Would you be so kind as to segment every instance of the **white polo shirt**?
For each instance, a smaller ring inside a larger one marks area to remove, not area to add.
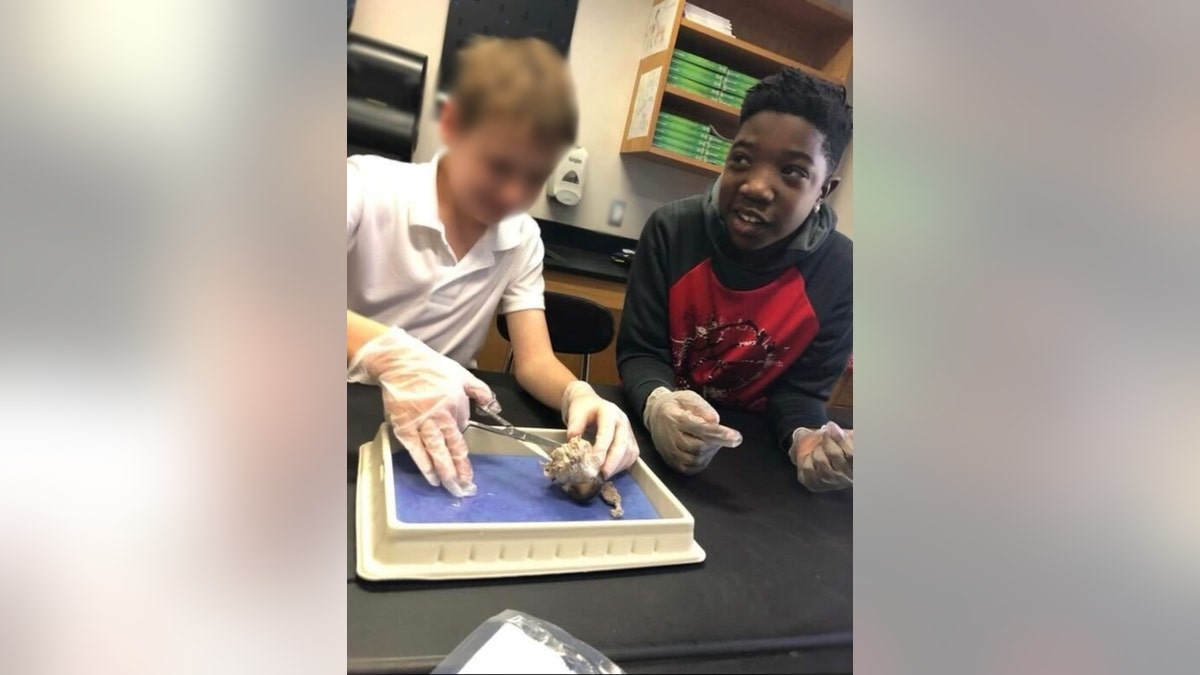
[[[486,233],[461,260],[457,260],[445,237],[445,227],[438,214],[436,171],[439,156],[429,163],[411,164],[375,156],[355,156],[347,159],[348,309],[382,323],[400,327],[439,352],[470,368],[483,344],[497,308],[504,314],[527,309],[544,309],[542,268],[544,249],[536,222],[527,213],[510,217],[487,229]]]

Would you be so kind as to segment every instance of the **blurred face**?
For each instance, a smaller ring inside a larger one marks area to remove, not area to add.
[[[540,139],[524,124],[503,119],[485,120],[466,130],[459,125],[451,102],[443,110],[441,126],[442,134],[450,159],[446,164],[446,177],[454,197],[455,206],[471,218],[485,224],[495,223],[510,215],[526,211],[544,190],[546,182],[566,148],[565,144],[549,143]]]
[[[828,178],[830,169],[822,149],[825,136],[802,117],[764,110],[742,123],[728,156],[718,189],[718,207],[734,244],[744,250],[760,249],[785,238],[799,228],[817,204],[827,198],[839,181]]]

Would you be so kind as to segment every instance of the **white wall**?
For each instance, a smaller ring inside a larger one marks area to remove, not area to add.
[[[583,200],[576,207],[565,207],[542,196],[530,210],[533,215],[608,233],[637,238],[649,214],[660,205],[706,190],[712,179],[618,153],[639,58],[642,32],[650,12],[651,0],[580,0],[568,59],[577,85],[581,116],[579,142],[589,151],[589,165]],[[351,31],[427,54],[429,61],[416,161],[427,161],[441,144],[433,114],[435,89],[449,0],[358,0]],[[849,211],[850,181],[846,179],[833,200],[840,217],[839,228],[848,234],[853,230]],[[620,228],[605,224],[612,199],[622,199],[627,209]]]

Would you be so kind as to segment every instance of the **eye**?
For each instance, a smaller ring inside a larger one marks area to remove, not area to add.
[[[534,188],[539,188],[545,184],[550,177],[549,173],[544,174],[540,173],[531,173],[526,174],[525,179],[527,186]]]
[[[783,168],[782,172],[785,177],[798,180],[808,178],[810,174],[805,168],[795,165],[789,165]]]
[[[507,177],[515,172],[515,167],[509,162],[503,159],[493,159],[490,163],[491,169],[494,174],[499,177]]]
[[[727,163],[730,167],[739,168],[746,168],[751,164],[749,156],[745,152],[739,151],[731,151],[727,159]]]

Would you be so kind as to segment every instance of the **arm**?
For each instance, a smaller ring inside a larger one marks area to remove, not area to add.
[[[697,393],[686,389],[675,391],[675,378],[668,329],[668,295],[667,250],[664,233],[664,224],[657,212],[648,220],[641,236],[629,278],[617,346],[618,365],[627,400],[650,432],[656,450],[672,468],[691,475],[703,470],[723,447],[733,447],[741,444],[741,435],[736,431],[720,425],[718,413]]]
[[[558,359],[552,349],[544,310],[529,309],[506,314],[514,357],[515,376],[522,388],[549,407],[561,409],[569,438],[582,435],[589,426],[595,429],[594,449],[605,457],[601,470],[606,479],[631,466],[638,457],[639,449],[626,414],[616,405],[603,399],[587,383],[580,381]]]
[[[658,387],[674,390],[675,373],[672,365],[667,323],[668,301],[668,284],[662,223],[653,214],[644,228],[631,269],[617,342],[617,360],[623,386],[633,411],[642,416],[648,396]]]
[[[530,309],[506,314],[514,357],[514,374],[521,387],[539,401],[551,408],[559,408],[568,385],[577,380],[573,373],[559,361],[552,349],[544,310]]]
[[[360,171],[353,161],[347,159],[347,239],[348,249],[352,248],[359,223],[362,217],[364,196]],[[369,341],[387,332],[386,326],[348,310],[347,315],[347,364],[351,361],[356,353]]]
[[[846,368],[852,349],[852,288],[848,285],[827,317],[822,317],[822,326],[812,342],[800,357],[768,392],[768,411],[773,431],[781,446],[786,449],[791,446],[795,430],[799,428],[817,429],[828,421],[825,405],[834,385]]]
[[[364,192],[361,174],[357,166],[348,159],[347,164],[347,224],[348,246],[352,243],[363,212]]]
[[[349,363],[362,347],[373,339],[387,332],[388,327],[380,323],[351,311],[347,310],[347,363]]]
[[[504,292],[499,311],[506,316],[514,358],[515,376],[520,386],[545,405],[560,410],[570,438],[581,435],[590,427],[595,429],[594,450],[605,457],[601,470],[606,479],[632,465],[638,457],[638,447],[626,415],[618,406],[601,398],[587,383],[580,381],[559,361],[552,348],[544,308],[544,282],[542,278],[542,262],[544,248],[540,238],[535,238],[526,248],[523,270]]]
[[[522,244],[516,255],[521,256],[520,271],[504,290],[497,310],[506,317],[514,359],[514,373],[519,384],[540,402],[552,408],[559,409],[566,386],[577,378],[557,359],[552,350],[545,315],[543,268],[544,246],[540,238],[536,236]]]

